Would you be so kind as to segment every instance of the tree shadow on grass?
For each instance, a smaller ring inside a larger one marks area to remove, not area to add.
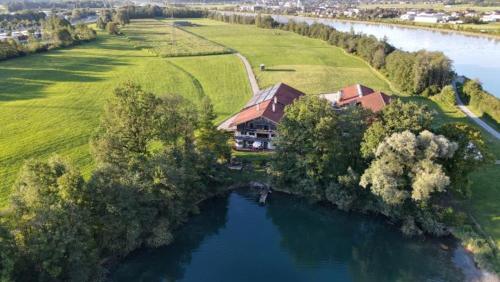
[[[296,72],[296,70],[294,69],[278,68],[267,68],[263,71],[272,72]]]
[[[24,100],[44,97],[43,89],[53,84],[63,82],[95,82],[104,80],[100,75],[104,72],[110,71],[113,67],[128,65],[116,58],[100,56],[96,57],[86,56],[74,56],[62,55],[58,50],[54,53],[37,55],[10,60],[0,64],[0,102],[5,101]]]

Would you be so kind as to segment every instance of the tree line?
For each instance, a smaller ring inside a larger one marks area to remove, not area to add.
[[[220,192],[226,180],[223,164],[229,159],[231,154],[227,135],[218,131],[214,123],[216,116],[210,100],[205,97],[198,108],[180,96],[170,95],[160,97],[145,91],[138,85],[128,83],[115,89],[112,99],[107,104],[99,127],[90,142],[96,168],[88,180],[84,179],[78,169],[67,160],[55,155],[47,161],[31,160],[26,161],[14,186],[9,212],[0,219],[0,281],[97,281],[105,278],[107,268],[137,248],[163,246],[172,242],[174,229],[186,220],[188,215],[197,212],[199,202]]]
[[[488,120],[496,124],[497,128],[499,128],[500,118],[500,100],[494,96],[483,90],[482,86],[478,81],[472,80],[467,80],[464,84],[459,86],[459,92],[462,100],[465,104],[469,106],[474,110],[479,112]]]
[[[467,240],[472,240],[483,249],[480,255],[483,262],[495,256],[495,252],[468,224],[467,214],[459,204],[470,197],[472,192],[468,174],[491,162],[493,158],[478,129],[464,123],[449,123],[433,127],[434,112],[424,106],[411,101],[406,103],[396,99],[380,112],[375,114],[360,107],[349,107],[341,111],[333,109],[327,100],[314,96],[306,96],[286,108],[285,114],[278,127],[276,150],[269,167],[273,188],[304,197],[313,202],[329,203],[342,210],[381,214],[399,227],[404,234],[411,235],[431,234],[437,236],[449,235],[453,227],[454,235],[467,234]]]
[[[383,39],[379,41],[376,37],[352,32],[341,32],[329,26],[318,23],[310,25],[303,22],[299,23],[291,20],[285,24],[278,23],[270,16],[263,16],[259,14],[255,16],[232,14],[225,14],[217,12],[209,12],[208,18],[231,23],[246,24],[254,24],[262,28],[276,28],[297,33],[301,35],[324,40],[330,44],[343,48],[346,52],[358,55],[367,61],[370,65],[384,73],[391,79],[400,90],[410,94],[429,96],[438,94],[442,88],[450,83],[454,74],[451,61],[441,52],[431,52],[423,50],[416,52],[406,52],[398,50]]]
[[[70,46],[93,40],[96,38],[96,33],[94,30],[83,24],[79,24],[75,26],[72,25],[66,20],[56,16],[52,16],[42,21],[42,29],[43,33],[41,39],[35,38],[33,34],[29,35],[26,44],[20,43],[14,39],[10,39],[6,41],[0,41],[0,61],[17,57],[24,56],[29,54],[47,51],[52,49]]]
[[[30,1],[24,0],[22,1],[9,1],[6,5],[9,12],[13,12],[25,10],[48,9],[72,9],[76,7],[83,8],[105,8],[105,1],[95,1],[91,0],[79,1],[66,1],[62,2],[48,1]]]

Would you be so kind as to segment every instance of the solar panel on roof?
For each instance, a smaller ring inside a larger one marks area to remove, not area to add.
[[[264,102],[264,101],[272,99],[276,93],[279,88],[281,84],[277,84],[261,91],[250,100],[245,106],[245,108]]]

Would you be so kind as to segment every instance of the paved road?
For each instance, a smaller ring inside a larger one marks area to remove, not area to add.
[[[260,90],[255,76],[252,68],[246,57],[245,57],[239,53],[236,53],[236,54],[244,64],[248,78],[250,85],[251,86],[253,95],[256,95]],[[235,114],[227,119],[221,123],[218,127],[219,130],[230,130],[232,126],[230,126],[237,114]]]
[[[260,91],[255,75],[251,66],[247,59],[244,56],[239,53],[235,54],[241,59],[244,64],[247,74],[252,90],[252,91],[254,95],[258,93]]]
[[[465,106],[458,94],[458,92],[456,86],[456,82],[455,79],[452,83],[453,88],[454,88],[457,101],[457,105],[459,109],[463,112],[477,124],[493,136],[498,140],[500,140],[500,133],[483,121]]]

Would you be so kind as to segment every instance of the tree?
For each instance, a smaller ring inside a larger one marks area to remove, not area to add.
[[[309,198],[316,201],[325,199],[325,190],[332,182],[336,182],[338,177],[346,173],[349,167],[356,168],[360,166],[359,146],[369,115],[365,110],[358,108],[350,108],[342,112],[335,111],[328,101],[314,96],[306,96],[288,106],[285,110],[285,114],[278,127],[278,138],[276,144],[276,152],[272,162],[273,183],[278,187]]]
[[[96,38],[96,32],[92,29],[87,26],[88,25],[82,24],[78,24],[75,29],[74,34],[74,36],[75,40],[80,41],[88,41],[92,40]]]
[[[124,9],[121,9],[117,11],[113,18],[113,21],[116,22],[122,26],[130,23],[130,20],[128,11]]]
[[[456,103],[456,98],[455,91],[451,85],[447,85],[442,89],[440,93],[436,98],[441,101],[447,104],[447,105],[454,106]]]
[[[461,195],[467,196],[471,195],[469,174],[473,171],[479,169],[486,164],[492,162],[493,157],[489,151],[480,131],[476,128],[464,123],[447,123],[440,127],[437,132],[445,136],[450,140],[458,144],[458,149],[452,158],[442,163],[446,171],[450,178],[452,190]]]
[[[216,115],[212,104],[208,96],[205,96],[202,101],[200,109],[200,113],[198,119],[198,127],[196,137],[196,147],[198,150],[203,163],[203,167],[207,167],[209,164],[213,164],[220,160],[223,162],[229,161],[231,154],[231,149],[228,142],[230,137],[225,133],[218,130],[214,122],[217,116]],[[208,173],[213,175],[213,168],[212,173]]]
[[[428,202],[434,192],[443,192],[450,182],[449,178],[438,161],[452,158],[458,147],[457,143],[451,142],[442,135],[436,135],[426,130],[421,132],[418,136],[409,131],[395,133],[388,137],[378,146],[375,159],[361,177],[360,185],[365,188],[369,188],[372,193],[380,197],[388,206],[401,205],[408,201],[423,203]]]
[[[420,105],[414,102],[405,103],[399,99],[394,99],[390,104],[383,109],[379,115],[378,120],[373,123],[364,134],[361,146],[361,152],[364,158],[371,158],[373,157],[378,146],[383,140],[385,138],[391,134],[408,130],[414,133],[417,133],[426,129],[430,129],[434,114],[424,105]]]
[[[17,257],[17,250],[13,236],[1,220],[0,222],[0,281],[14,281],[13,276],[15,268],[15,265]]]
[[[111,35],[119,35],[120,33],[118,25],[118,23],[114,22],[108,22],[106,25],[106,31]]]
[[[26,162],[15,185],[15,191],[12,197],[12,206],[14,231],[16,235],[16,241],[25,263],[24,275],[32,276],[35,280],[61,280],[84,281],[94,280],[101,275],[95,244],[89,224],[89,213],[81,206],[83,193],[86,188],[82,177],[71,165],[57,157],[53,157],[48,162],[30,161]]]

